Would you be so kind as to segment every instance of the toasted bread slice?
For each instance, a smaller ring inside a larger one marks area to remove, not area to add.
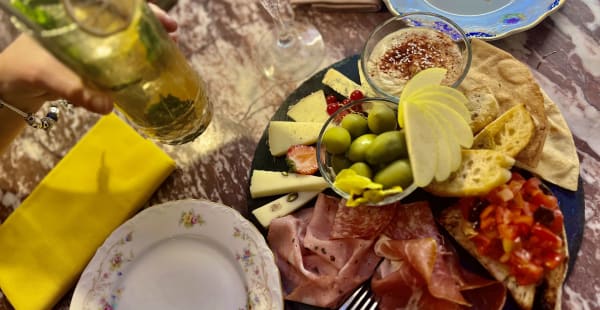
[[[459,206],[453,206],[442,211],[438,219],[438,221],[459,244],[477,260],[496,279],[504,284],[509,291],[520,308],[525,310],[529,310],[533,308],[537,289],[539,288],[537,293],[541,295],[540,301],[543,309],[551,309],[555,310],[561,308],[562,285],[566,276],[567,262],[567,258],[561,265],[547,273],[542,284],[538,287],[535,285],[519,285],[516,281],[515,277],[510,274],[508,266],[491,258],[479,255],[475,245],[469,238],[468,233],[473,230],[471,225],[468,221],[464,220],[461,212]],[[567,251],[566,240],[564,229],[562,237],[564,241],[565,251]]]
[[[511,178],[511,174],[510,169],[515,162],[513,158],[501,152],[493,150],[479,149],[481,150],[462,150],[462,161],[458,170],[452,173],[449,178],[441,182],[433,182],[423,189],[438,196],[451,197],[475,196],[484,194],[488,192],[493,188],[505,183]]]
[[[524,105],[520,104],[515,106],[508,110],[486,126],[475,136],[472,149],[492,149],[501,151],[514,158],[527,146],[534,133],[535,127],[530,114],[526,109]]]

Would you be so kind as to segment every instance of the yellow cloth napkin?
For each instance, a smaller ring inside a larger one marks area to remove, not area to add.
[[[380,10],[382,6],[382,0],[290,0],[290,3],[294,5],[310,5],[312,8],[324,10],[340,10],[351,11],[372,12],[376,12]]]
[[[143,138],[115,115],[111,114],[102,118],[49,173],[26,199],[0,227],[0,287],[13,306],[18,310],[48,309],[55,305],[68,290],[73,287],[81,273],[98,248],[113,230],[136,213],[175,167],[173,160],[151,142]]]

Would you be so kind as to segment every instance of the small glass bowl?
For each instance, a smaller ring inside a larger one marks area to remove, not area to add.
[[[382,96],[398,101],[402,90],[407,80],[419,71],[431,67],[444,67],[449,70],[446,78],[441,84],[453,87],[458,87],[469,71],[472,59],[470,40],[459,26],[446,17],[432,13],[422,12],[414,12],[399,15],[389,19],[378,26],[370,35],[363,49],[361,56],[361,66],[368,83],[375,92]],[[440,42],[427,46],[422,44],[425,37],[433,37],[429,42]],[[447,59],[455,59],[460,56],[460,60],[455,63]],[[416,29],[410,34],[406,29]],[[409,37],[397,38],[405,35]]]
[[[340,126],[341,122],[345,115],[352,113],[360,113],[366,116],[370,108],[375,104],[383,104],[391,108],[397,113],[398,105],[396,102],[386,98],[365,98],[353,101],[341,107],[333,114],[328,119],[323,126],[317,140],[317,161],[319,170],[322,176],[327,182],[332,190],[345,199],[350,199],[350,194],[334,186],[334,184],[337,174],[333,167],[332,162],[333,155],[327,152],[326,146],[321,142],[324,134],[327,129],[333,126]],[[371,205],[375,206],[384,205],[396,202],[408,196],[418,188],[413,182],[401,192],[397,194],[387,196],[382,200],[378,202],[369,203],[366,205]]]

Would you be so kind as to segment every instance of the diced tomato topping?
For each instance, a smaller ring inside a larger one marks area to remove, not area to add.
[[[495,258],[499,258],[504,253],[502,249],[502,245],[497,238],[491,238],[483,234],[478,234],[469,239],[474,242],[476,246],[478,252],[484,255]]]
[[[556,268],[565,258],[564,254],[559,252],[547,252],[545,256],[544,265],[546,268],[551,270]]]
[[[554,219],[550,225],[548,226],[552,232],[556,233],[557,234],[562,234],[564,220],[563,215],[560,209],[555,209],[553,213],[554,217]]]
[[[480,213],[475,219],[479,221],[476,227],[477,234],[470,237],[476,246],[478,253],[498,260],[509,265],[511,272],[516,278],[518,283],[522,285],[538,283],[543,276],[545,271],[556,268],[566,257],[563,248],[564,242],[560,237],[563,230],[563,216],[558,205],[558,200],[553,195],[543,188],[542,182],[536,177],[525,179],[520,174],[515,172],[509,182],[494,189],[482,197],[473,197],[460,199],[458,203],[464,218],[473,222],[473,212]]]
[[[532,258],[531,254],[524,249],[520,249],[513,251],[510,257],[510,262],[511,272],[515,277],[519,285],[523,285],[536,284],[543,276],[544,268],[532,262],[531,258]]]
[[[554,233],[549,229],[544,227],[541,225],[536,223],[531,230],[531,238],[538,238],[538,242],[537,246],[542,248],[557,249],[562,247],[562,239]]]

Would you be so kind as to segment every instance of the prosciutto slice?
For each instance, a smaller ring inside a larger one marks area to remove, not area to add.
[[[335,239],[331,237],[337,212],[341,208],[345,208],[338,198],[320,194],[314,208],[306,209],[294,214],[273,220],[270,226],[267,239],[275,255],[276,262],[280,270],[286,299],[316,306],[331,308],[338,306],[355,288],[371,276],[381,258],[376,255],[373,249],[376,236],[364,239],[354,238],[341,238]]]
[[[444,237],[439,234],[430,209],[427,202],[420,202],[402,206],[398,208],[394,219],[386,229],[384,236],[380,237],[375,246],[376,253],[385,259],[376,272],[371,282],[372,289],[378,300],[380,309],[461,309],[467,307],[471,309],[502,309],[506,296],[506,291],[501,283],[481,278],[465,271],[459,266],[457,256],[453,249],[444,242]]]

